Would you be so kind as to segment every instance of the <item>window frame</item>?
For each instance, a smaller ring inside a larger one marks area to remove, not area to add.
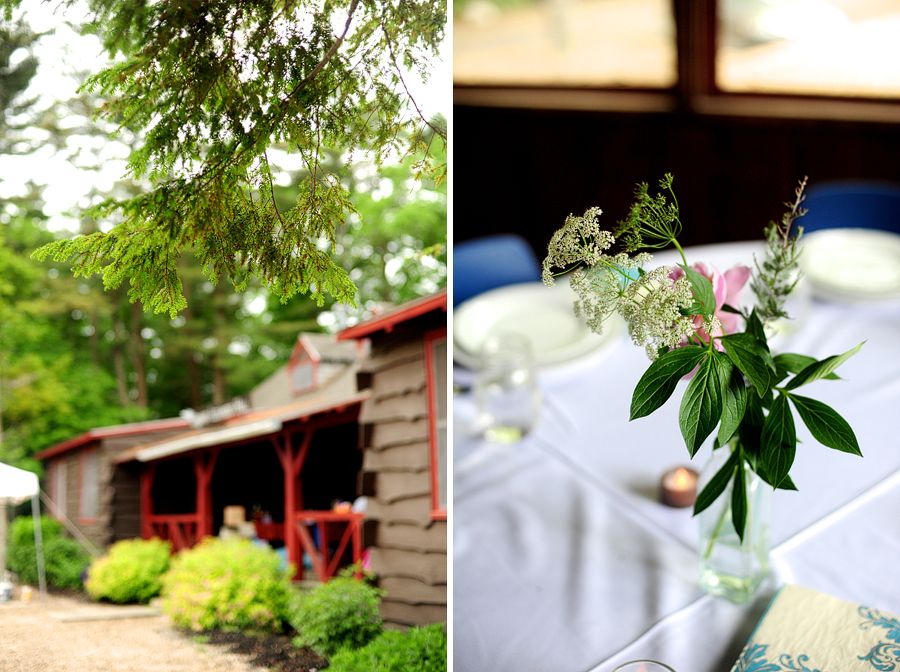
[[[97,524],[100,512],[99,490],[99,473],[100,469],[99,458],[99,447],[95,446],[81,450],[78,456],[78,507],[77,514],[79,523],[86,524]],[[86,501],[86,490],[91,484],[87,482],[85,475],[89,464],[89,458],[93,459],[94,474],[93,478],[94,496],[94,511],[85,511]],[[91,513],[95,515],[85,515]]]
[[[636,88],[458,85],[454,83],[453,105],[526,109],[661,113],[682,112],[711,116],[804,119],[890,123],[900,123],[900,98],[874,98],[753,92],[731,92],[720,89],[716,81],[717,28],[718,16],[717,0],[670,0],[675,20],[677,81],[672,89],[642,89]]]
[[[443,341],[447,348],[447,328],[443,327],[425,333],[423,341],[426,381],[426,389],[428,408],[431,493],[431,509],[430,516],[432,520],[447,520],[447,503],[449,497],[448,440],[448,377],[446,368],[443,372],[443,380],[435,379],[436,365],[433,346]],[[443,465],[445,488],[443,505],[440,500],[440,471],[442,463],[439,447],[440,433],[443,429],[444,436],[444,446]],[[440,422],[438,405],[439,387],[442,387],[444,396],[443,427]]]
[[[61,520],[67,516],[67,503],[68,489],[67,485],[68,471],[68,456],[64,455],[55,458],[50,461],[48,467],[48,495],[54,505],[53,509],[51,513],[57,520]]]

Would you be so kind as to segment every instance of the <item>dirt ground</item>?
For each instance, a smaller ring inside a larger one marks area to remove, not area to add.
[[[310,671],[325,668],[326,661],[292,650],[286,637],[257,638],[225,633],[203,633],[196,636],[174,629],[165,615],[135,616],[141,609],[92,604],[83,599],[51,593],[43,603],[35,589],[29,601],[23,601],[17,589],[11,601],[0,602],[0,669],[4,672],[263,672],[274,669],[279,672]]]

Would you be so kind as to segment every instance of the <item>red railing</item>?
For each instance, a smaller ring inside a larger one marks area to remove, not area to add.
[[[341,561],[348,546],[351,546],[353,565],[362,559],[362,526],[363,514],[354,512],[338,513],[330,511],[301,510],[294,512],[295,526],[302,550],[308,555],[319,580],[325,582],[334,575],[341,566]],[[318,532],[318,547],[313,539],[308,528],[314,524]],[[298,575],[302,577],[302,562],[298,562]],[[333,541],[337,546],[332,553],[331,547]]]
[[[343,562],[348,546],[351,552],[351,563],[356,565],[362,558],[362,528],[363,514],[354,512],[344,513],[314,510],[299,510],[294,512],[294,526],[299,547],[291,559],[297,570],[297,578],[302,578],[303,572],[302,553],[308,555],[319,580],[325,582],[336,574],[341,567],[349,563]],[[173,553],[192,547],[199,542],[198,532],[201,522],[198,513],[188,514],[154,514],[147,517],[145,521],[149,528],[149,536],[171,541]],[[257,524],[258,537],[268,540],[280,540],[284,538],[284,524]],[[317,530],[316,541],[311,533],[312,526]]]
[[[199,518],[198,514],[155,514],[148,517],[152,535],[171,542],[173,553],[193,546],[199,542],[198,536]]]

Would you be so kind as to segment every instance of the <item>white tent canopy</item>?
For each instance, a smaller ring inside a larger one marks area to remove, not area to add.
[[[0,504],[10,504],[17,505],[39,494],[39,482],[36,474],[0,463]]]
[[[46,587],[44,572],[44,563],[38,499],[40,491],[38,478],[36,474],[0,463],[0,508],[2,512],[0,519],[0,530],[2,534],[0,541],[3,547],[1,573],[6,570],[6,511],[4,507],[8,504],[17,505],[29,499],[32,499],[32,511],[34,520],[35,540],[41,597],[45,597]]]

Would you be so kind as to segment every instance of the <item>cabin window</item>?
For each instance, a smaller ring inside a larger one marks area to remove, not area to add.
[[[900,69],[896,65],[900,54],[896,37],[900,28],[900,2],[896,0],[868,1],[828,0],[796,0],[785,2],[734,0],[722,0],[718,5],[718,45],[715,62],[717,84],[725,92],[757,92],[878,98],[900,96]]]
[[[294,394],[299,394],[313,389],[315,385],[314,364],[310,359],[298,361],[293,367],[291,373],[292,385]]]
[[[453,74],[455,83],[471,85],[505,85],[634,87],[664,89],[674,86],[677,80],[675,29],[673,14],[668,0],[457,0],[453,5]]]
[[[51,514],[58,519],[62,519],[66,515],[67,481],[67,465],[65,456],[51,461],[49,467],[48,480],[49,496],[56,506],[52,508]]]
[[[664,112],[681,103],[700,113],[863,119],[895,118],[896,113],[883,104],[900,102],[900,44],[895,37],[900,27],[900,0],[460,0],[454,4],[453,48],[455,103],[465,105],[558,109],[590,109]]]
[[[426,377],[429,403],[432,491],[432,519],[446,519],[447,511],[447,386],[447,330],[445,328],[425,334],[425,351]]]
[[[81,522],[95,522],[98,516],[98,492],[99,452],[96,448],[82,451],[79,457],[79,518]]]

